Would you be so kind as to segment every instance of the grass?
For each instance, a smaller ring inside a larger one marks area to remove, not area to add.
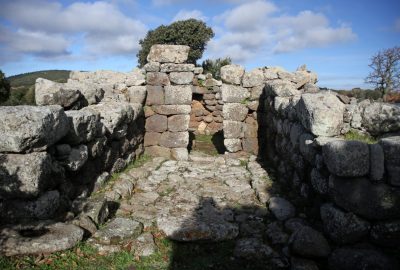
[[[356,131],[352,130],[350,131],[344,135],[344,139],[348,140],[352,140],[364,142],[368,144],[373,144],[377,143],[377,140],[373,137],[367,134],[363,134],[363,133]]]
[[[212,137],[214,136],[210,135],[203,135],[199,134],[195,136],[195,140],[198,142],[201,142],[212,143]]]

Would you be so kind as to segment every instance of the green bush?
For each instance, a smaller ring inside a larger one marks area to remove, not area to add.
[[[220,74],[220,70],[222,66],[228,65],[232,63],[232,62],[231,58],[227,57],[225,58],[219,58],[215,60],[209,59],[203,61],[202,65],[203,69],[203,73],[208,74],[206,73],[211,73],[215,79],[219,80],[221,79]]]
[[[4,73],[0,70],[0,102],[4,102],[5,101],[9,98],[10,92],[10,84],[6,78],[5,77]]]
[[[141,48],[137,54],[139,67],[143,67],[147,62],[147,56],[150,51],[151,46],[155,44],[161,44],[184,45],[190,46],[190,49],[188,58],[188,62],[195,64],[197,60],[201,58],[207,42],[214,36],[213,30],[200,20],[192,19],[180,21],[175,22],[168,26],[162,25],[155,29],[148,31],[145,38],[139,41]]]

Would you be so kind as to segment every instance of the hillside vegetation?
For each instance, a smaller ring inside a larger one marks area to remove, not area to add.
[[[34,92],[35,82],[37,78],[43,78],[54,81],[59,82],[66,82],[69,77],[70,71],[68,70],[47,70],[45,71],[39,71],[27,73],[11,76],[7,78],[11,86],[11,91],[9,99],[1,105],[35,105],[35,101],[34,98],[35,94]]]

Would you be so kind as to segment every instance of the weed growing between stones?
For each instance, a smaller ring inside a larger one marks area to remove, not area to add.
[[[377,139],[367,134],[364,134],[357,131],[352,130],[350,131],[344,135],[344,139],[348,140],[352,140],[364,142],[368,144],[373,144],[377,143]]]

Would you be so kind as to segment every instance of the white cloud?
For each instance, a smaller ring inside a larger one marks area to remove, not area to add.
[[[331,26],[327,17],[320,13],[315,13],[311,11],[303,11],[294,16],[280,13],[278,7],[271,2],[258,0],[242,4],[215,17],[214,21],[217,26],[225,31],[218,31],[219,35],[209,43],[207,54],[213,58],[221,56],[229,56],[235,61],[243,63],[255,57],[260,53],[264,54],[281,53],[290,52],[308,48],[322,47],[334,44],[348,42],[356,39],[356,35],[352,31],[351,27],[344,25],[336,27]]]
[[[113,4],[101,1],[89,3],[83,2],[76,2],[65,7],[58,3],[52,2],[19,0],[21,1],[10,2],[3,5],[0,11],[0,16],[11,22],[12,26],[6,31],[7,37],[5,38],[8,49],[15,53],[27,53],[40,56],[47,51],[51,55],[61,55],[68,51],[72,45],[79,45],[84,49],[83,53],[93,55],[133,54],[139,49],[138,41],[146,32],[146,26],[139,21],[126,16]],[[77,44],[77,40],[79,40],[81,44]],[[18,29],[15,31],[10,29]],[[74,43],[70,42],[72,39]]]
[[[198,10],[180,10],[175,16],[172,20],[173,21],[185,20],[193,18],[196,19],[203,21],[207,21],[209,19],[205,16],[204,16],[202,12]]]

